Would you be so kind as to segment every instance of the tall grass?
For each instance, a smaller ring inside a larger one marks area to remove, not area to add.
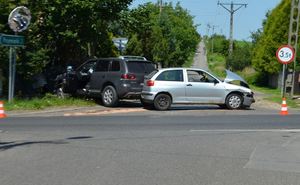
[[[41,98],[23,99],[16,99],[11,103],[4,101],[5,106],[5,110],[9,110],[7,111],[14,110],[39,110],[51,107],[58,107],[77,106],[91,106],[96,105],[94,101],[88,100],[80,99],[69,97],[63,99],[51,94],[46,94],[45,96]]]

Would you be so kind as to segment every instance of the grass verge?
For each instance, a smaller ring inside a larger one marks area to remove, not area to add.
[[[221,78],[225,78],[226,74],[225,71],[226,67],[224,55],[223,57],[221,54],[213,53],[209,53],[208,56],[208,62],[209,68],[212,72],[213,73],[216,75]]]
[[[268,95],[268,96],[263,99],[280,104],[282,103],[281,89],[273,89],[265,87],[260,87],[252,85],[251,84],[251,89],[255,91],[257,91],[265,94]],[[287,105],[292,108],[300,108],[300,105],[295,102],[294,100],[289,97],[287,97]]]
[[[69,97],[63,99],[51,94],[47,94],[42,98],[22,99],[15,99],[12,103],[4,102],[5,104],[5,110],[9,111],[16,110],[41,110],[46,108],[55,107],[59,107],[78,106],[76,107],[83,106],[92,106],[97,104],[93,101],[89,100],[80,99]]]
[[[195,53],[194,55],[193,51],[189,56],[185,63],[184,63],[182,67],[184,67],[188,68],[192,66]]]

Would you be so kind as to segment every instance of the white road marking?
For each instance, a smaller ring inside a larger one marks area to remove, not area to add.
[[[283,133],[288,132],[295,132],[300,133],[300,129],[223,129],[215,130],[211,129],[213,130],[190,130],[190,132],[285,132]]]

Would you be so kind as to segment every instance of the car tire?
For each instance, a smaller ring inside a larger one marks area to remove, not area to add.
[[[171,101],[171,97],[169,95],[165,94],[160,94],[156,96],[154,100],[154,105],[155,109],[162,111],[167,110],[170,108],[172,102]]]
[[[118,103],[118,98],[116,90],[113,86],[107,86],[103,89],[102,94],[102,104],[107,107],[113,107],[117,105]]]
[[[233,93],[229,95],[228,96],[226,99],[226,105],[228,109],[230,109],[234,110],[239,109],[241,108],[243,103],[243,99],[242,96],[236,93]]]

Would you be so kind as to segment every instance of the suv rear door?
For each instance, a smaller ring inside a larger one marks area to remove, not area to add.
[[[144,79],[144,76],[149,74],[153,71],[155,70],[155,64],[149,61],[132,60],[128,60],[127,62],[126,60],[127,72],[129,74],[135,75],[136,79],[132,81],[131,85],[137,88],[143,89],[142,88],[143,83]]]

